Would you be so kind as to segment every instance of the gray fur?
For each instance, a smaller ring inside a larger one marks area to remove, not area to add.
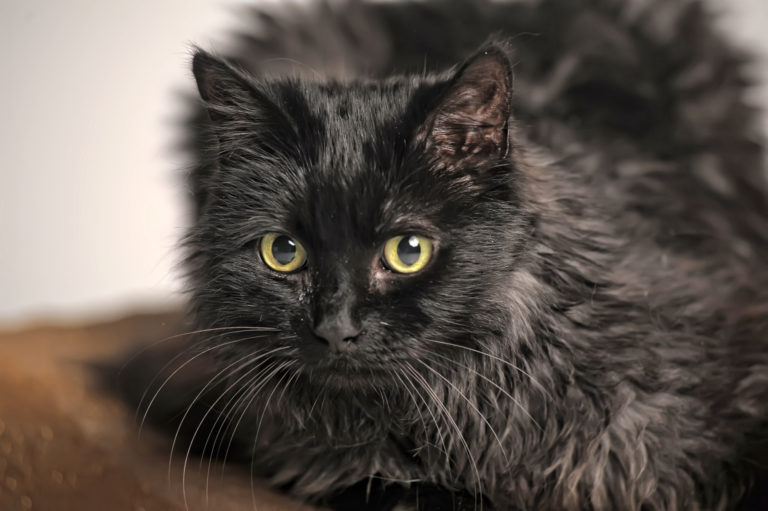
[[[320,502],[366,479],[412,488],[424,483],[485,498],[471,503],[496,509],[621,510],[733,510],[753,484],[768,447],[768,198],[762,149],[754,124],[756,112],[744,103],[743,57],[718,35],[698,2],[679,0],[546,0],[500,4],[480,1],[463,4],[314,6],[260,16],[260,36],[244,37],[234,55],[256,76],[252,86],[286,111],[294,112],[286,87],[302,98],[303,108],[339,136],[314,140],[328,167],[363,144],[333,123],[341,101],[319,83],[337,78],[359,105],[360,131],[380,117],[399,115],[418,93],[453,76],[430,71],[460,62],[494,30],[512,35],[486,44],[512,55],[515,90],[507,165],[515,199],[473,220],[473,207],[455,204],[470,226],[451,228],[477,241],[487,233],[499,240],[490,262],[457,247],[444,274],[422,284],[433,294],[421,302],[420,317],[430,327],[409,338],[406,324],[392,326],[386,334],[401,342],[384,355],[391,374],[346,384],[316,376],[311,369],[275,374],[244,403],[238,435],[251,442],[253,470],[296,496]],[[237,142],[212,156],[206,149],[213,132],[224,145],[235,129],[215,125],[221,105],[208,106],[215,124],[200,131],[202,162],[192,176],[199,211],[189,239],[192,309],[203,327],[233,326],[249,320],[253,306],[293,308],[247,274],[257,271],[222,240],[222,233],[265,192],[244,190],[234,176],[255,171],[237,157]],[[281,71],[267,60],[276,56],[298,59],[303,80],[276,78]],[[326,204],[351,203],[362,193],[347,176]],[[341,212],[331,226],[315,216],[316,230],[356,230]],[[295,369],[301,348],[286,332],[287,358],[274,358]],[[322,201],[333,170],[318,179],[312,200]],[[264,125],[248,119],[237,125],[238,136]],[[309,288],[294,304],[301,307],[322,290]],[[374,82],[393,70],[418,72]],[[305,190],[286,177],[282,190]],[[283,321],[263,326],[289,329]]]

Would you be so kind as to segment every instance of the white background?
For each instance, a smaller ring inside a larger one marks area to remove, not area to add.
[[[183,230],[184,212],[180,165],[171,149],[174,141],[173,121],[179,113],[178,91],[192,89],[189,48],[192,43],[216,48],[227,30],[237,25],[240,1],[166,0],[153,3],[130,0],[0,0],[0,243],[0,324],[15,323],[41,317],[87,317],[180,301],[176,244]],[[756,71],[768,84],[768,0],[711,0],[729,13],[722,21],[740,41],[762,54],[765,63]],[[755,91],[754,100],[768,106],[768,87]]]

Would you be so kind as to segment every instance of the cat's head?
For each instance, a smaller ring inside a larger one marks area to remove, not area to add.
[[[350,381],[371,375],[385,379],[399,367],[447,343],[471,344],[473,339],[498,332],[505,285],[520,256],[532,221],[524,209],[511,134],[512,71],[508,49],[501,43],[490,43],[457,68],[441,75],[396,77],[383,82],[315,83],[294,79],[259,80],[202,51],[195,54],[193,71],[211,122],[210,152],[215,169],[206,185],[205,203],[190,235],[191,288],[195,310],[202,327],[269,327],[277,331],[231,345],[233,351],[278,349],[272,356],[307,374],[321,374],[329,381]]]

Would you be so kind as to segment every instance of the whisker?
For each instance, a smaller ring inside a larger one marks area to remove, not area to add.
[[[249,376],[249,380],[237,387],[230,398],[222,407],[222,413],[219,413],[207,438],[204,450],[207,450],[207,446],[216,427],[218,423],[217,434],[225,427],[225,422],[231,414],[237,407],[249,389],[252,383],[262,377],[264,373],[269,371],[276,362],[271,360],[272,363],[266,366],[259,364],[255,367],[250,369],[230,385],[230,389]],[[217,439],[214,439],[211,453],[216,447]],[[229,392],[229,388],[225,391]],[[224,410],[228,410],[225,414]],[[273,354],[269,353],[266,356]],[[216,404],[217,400],[212,406]]]
[[[194,405],[210,386],[219,381],[220,377],[228,371],[234,366],[240,364],[234,371],[230,371],[230,373],[239,371],[258,360],[288,348],[289,347],[285,346],[274,348],[265,353],[254,356],[252,352],[226,366],[210,379],[197,394],[188,406],[177,427],[171,446],[171,457],[169,460],[169,472],[168,476],[170,481],[172,465],[172,455],[176,445],[182,426],[191,410]],[[185,458],[182,471],[182,493],[185,505],[187,508],[187,501],[185,487],[186,473],[186,469],[192,445],[197,434],[204,421],[213,409],[214,405],[229,391],[225,390],[208,409],[200,421],[193,434],[186,452]],[[247,374],[242,376],[237,381],[242,380]]]
[[[233,389],[232,395],[222,407],[221,413],[218,413],[211,427],[202,450],[203,455],[200,460],[199,468],[201,468],[205,458],[204,454],[208,452],[208,466],[207,473],[209,473],[214,454],[220,451],[219,437],[223,443],[224,430],[227,426],[227,422],[231,422],[229,418],[237,409],[238,405],[248,392],[253,382],[257,381],[278,362],[269,359],[264,367],[264,362],[259,363],[254,367],[249,369],[237,379],[233,381],[221,395],[210,407],[208,412],[212,411],[218,402],[222,398]],[[243,367],[230,372],[234,374],[248,365],[259,361],[274,354],[274,350],[250,359]],[[210,451],[207,448],[215,431]],[[246,378],[249,379],[241,385],[237,385]],[[201,425],[208,414],[206,413],[201,420]]]
[[[202,338],[177,354],[160,369],[150,381],[143,392],[136,409],[136,419],[140,411],[149,391],[160,376],[169,367],[181,357],[201,345],[211,341],[222,337],[227,334],[236,334],[248,332],[248,329],[238,328],[223,327],[215,329],[205,329],[192,332],[190,334],[197,334],[215,330],[229,330],[226,332],[220,333],[214,336]],[[187,334],[178,334],[175,336],[171,336],[177,338]],[[141,432],[141,425],[139,428],[139,436]],[[159,341],[162,342],[170,339],[170,338]],[[131,358],[136,358],[138,354]],[[130,362],[130,359],[124,366]],[[143,424],[143,419],[141,423]],[[149,407],[148,405],[147,412]]]
[[[277,382],[267,398],[260,418],[257,427],[253,443],[252,452],[256,452],[257,443],[263,420],[270,402],[271,398],[285,375],[283,375]],[[256,502],[254,482],[254,474],[253,469],[254,465],[253,460],[253,454],[250,466],[250,481],[252,501],[255,509],[256,507]],[[294,361],[284,362],[284,363],[276,369],[276,373],[284,369],[293,365]]]
[[[475,492],[475,508],[478,500],[478,494],[480,497],[480,504],[482,510],[482,493],[481,480],[477,463],[467,442],[460,428],[451,415],[446,406],[421,374],[406,361],[406,366],[416,381],[420,383],[422,388],[427,392],[438,407],[442,410],[443,414],[458,434],[458,438],[467,453],[471,467],[473,470],[475,478],[474,484]]]
[[[250,341],[254,339],[258,339],[263,336],[252,336],[225,342],[212,346],[198,353],[190,358],[174,370],[163,382],[152,397],[144,411],[139,424],[139,430],[138,434],[141,438],[141,433],[147,418],[150,409],[160,393],[167,384],[177,374],[188,365],[198,358],[217,349],[234,344],[239,342]],[[148,385],[137,408],[137,414],[141,406],[148,391],[157,379],[156,376]],[[183,352],[173,358],[173,360],[164,366],[163,370],[174,361],[185,353]],[[204,342],[209,342],[212,338],[207,338],[194,346],[196,346]],[[162,369],[158,374],[162,374]]]
[[[293,373],[293,374],[286,382],[284,387],[281,393],[278,397],[278,399],[275,406],[279,406],[280,403],[287,390],[292,383],[297,379],[298,379],[299,374],[300,374],[298,370]]]
[[[477,349],[453,343],[431,339],[428,339],[427,342],[444,345],[466,350],[490,358],[499,362],[519,372],[529,378],[530,381],[541,389],[550,399],[554,399],[550,392],[528,372],[516,365],[495,355],[487,353]]]
[[[208,462],[206,472],[206,499],[208,498],[210,473],[214,452],[219,453],[222,445],[226,436],[224,429],[226,420],[231,426],[231,421],[230,416],[236,413],[242,403],[251,396],[253,392],[258,390],[262,384],[261,382],[266,382],[271,376],[266,376],[269,372],[273,371],[279,361],[272,360],[267,366],[262,368],[245,383],[239,388],[239,396],[235,402],[230,408],[225,417],[221,416],[217,418],[217,423],[221,418],[221,423],[216,435],[211,451],[208,457]],[[221,471],[222,477],[229,449],[238,425],[248,408],[244,407],[236,426],[232,431],[232,435],[222,464]],[[218,442],[220,437],[221,443]]]
[[[276,367],[279,362],[276,361],[264,371],[260,372],[257,378],[249,380],[245,391],[234,407],[235,414],[238,407],[241,411],[237,421],[232,428],[223,459],[221,470],[221,478],[224,474],[224,468],[227,459],[238,428],[246,413],[250,409],[251,405],[257,394],[281,369],[281,367]],[[208,468],[210,472],[210,463]],[[224,439],[222,436],[222,444]]]
[[[258,423],[255,435],[256,439],[257,438],[261,429],[262,424],[268,408],[269,407],[269,403],[272,397],[285,376],[283,374],[275,385],[268,397],[261,415]],[[291,361],[285,362],[277,369],[278,372],[283,370],[295,364],[292,359]]]
[[[211,469],[215,456],[219,454],[221,449],[221,443],[225,436],[225,429],[229,427],[232,414],[236,412],[236,405],[247,391],[247,386],[257,379],[261,373],[250,376],[252,377],[232,393],[232,395],[222,407],[222,411],[216,415],[214,422],[209,431],[202,449],[198,465],[198,472],[200,472],[207,458],[206,478],[205,487],[205,498],[206,508],[209,504],[209,482]],[[212,439],[213,441],[209,450],[208,446]],[[261,368],[261,363],[257,368]]]
[[[324,386],[316,386],[312,387],[315,388],[319,389],[319,390],[316,397],[311,406],[309,412],[307,416],[310,420],[312,417],[313,411],[318,402],[323,394],[323,392],[325,388]]]
[[[399,370],[395,370],[393,374],[410,398],[414,405],[414,407],[418,414],[420,421],[422,425],[423,431],[428,431],[423,413],[415,397],[408,386],[402,374]]]
[[[472,368],[469,367],[441,354],[424,350],[419,350],[426,356],[435,355],[465,370],[470,371],[474,374],[492,385],[507,397],[537,426],[539,430],[543,431],[543,428],[520,402],[507,391],[492,380]]]
[[[417,360],[420,364],[447,383],[450,387],[454,389],[461,398],[478,414],[481,419],[489,428],[500,448],[505,458],[508,465],[511,463],[505,447],[495,430],[483,413],[478,409],[476,405],[469,400],[464,393],[463,393],[447,378],[439,372],[421,360]]]
[[[168,478],[170,482],[171,476],[173,454],[180,431],[187,416],[197,401],[204,393],[207,388],[216,382],[218,382],[220,378],[228,369],[237,364],[241,364],[238,370],[252,363],[252,354],[246,354],[225,367],[208,380],[206,384],[197,394],[187,407],[180,421],[173,438],[169,454],[168,471]],[[185,455],[182,471],[182,492],[185,510],[188,508],[186,493],[186,471],[190,450],[199,429],[208,415],[214,409],[212,404],[206,412],[198,424],[190,440],[188,448]],[[219,398],[227,393],[227,388]]]
[[[144,346],[125,361],[121,366],[117,373],[119,376],[124,371],[126,367],[138,357],[150,349],[169,341],[183,337],[193,335],[231,330],[254,331],[252,330],[277,332],[280,330],[269,327],[259,327],[237,326],[230,326],[228,327],[221,327],[201,329],[178,333],[150,343]]]
[[[438,439],[440,441],[440,445],[429,442],[443,452],[448,459],[449,455],[445,442],[445,438],[439,423],[436,419],[430,408],[426,402],[423,396],[420,395],[416,389],[413,382],[408,378],[407,374],[396,370],[395,375],[402,384],[404,389],[411,398],[418,412],[425,432],[429,431],[428,430],[423,412],[420,408],[415,396],[411,391],[409,387],[413,387],[413,391],[420,397],[422,402],[430,415],[437,431]]]

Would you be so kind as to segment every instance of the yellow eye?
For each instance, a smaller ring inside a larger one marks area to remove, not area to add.
[[[387,241],[384,248],[384,261],[391,270],[399,273],[408,274],[414,273],[424,268],[431,258],[433,249],[431,241],[423,236],[413,235],[402,235],[391,238]]]
[[[260,251],[262,258],[267,266],[277,271],[287,273],[297,271],[303,267],[307,259],[307,255],[303,246],[297,241],[286,235],[278,234],[267,234],[260,240]]]

